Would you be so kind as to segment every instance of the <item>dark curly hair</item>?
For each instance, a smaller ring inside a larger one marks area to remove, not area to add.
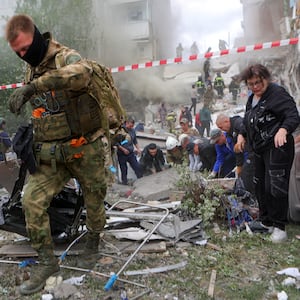
[[[262,79],[269,81],[271,80],[271,75],[269,71],[266,67],[261,64],[256,64],[248,67],[239,75],[241,81],[243,80],[247,85],[247,80],[251,78],[256,76]]]

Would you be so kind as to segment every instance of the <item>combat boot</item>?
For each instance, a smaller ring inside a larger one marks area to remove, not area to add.
[[[38,251],[38,255],[39,263],[31,267],[30,275],[30,279],[26,281],[20,286],[19,290],[22,295],[29,295],[37,292],[41,290],[45,285],[47,279],[52,275],[56,275],[60,270],[60,268],[58,264],[58,260],[56,258],[53,253],[53,248],[49,247],[50,248],[43,248]]]
[[[83,250],[83,254],[78,257],[77,260],[77,264],[76,264],[78,268],[89,269],[93,269],[97,261],[100,256],[98,251],[99,243],[99,233],[89,232],[88,231],[86,238],[86,242]]]

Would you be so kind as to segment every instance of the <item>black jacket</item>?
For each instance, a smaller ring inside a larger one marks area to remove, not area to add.
[[[215,146],[214,144],[210,144],[210,141],[207,139],[203,138],[200,143],[197,144],[199,151],[200,159],[202,163],[203,164],[201,168],[202,170],[207,169],[205,170],[211,171],[213,168],[214,164],[216,160],[216,153]]]
[[[165,159],[162,150],[159,148],[157,148],[157,152],[155,156],[152,156],[149,154],[148,147],[147,145],[143,150],[141,157],[139,162],[142,168],[144,175],[148,175],[152,173],[151,169],[155,169],[156,172],[158,172],[162,171],[162,169],[165,163]]]
[[[237,137],[239,133],[240,133],[243,128],[243,118],[239,116],[234,116],[229,118],[230,120],[230,131],[228,132],[227,133],[229,137],[231,137],[234,143],[234,145],[237,141]]]
[[[252,147],[255,152],[261,152],[274,145],[274,137],[279,128],[286,128],[288,135],[291,135],[300,122],[299,114],[294,100],[284,88],[273,83],[270,83],[267,89],[264,93],[256,106],[252,108],[253,94],[249,97],[246,106],[246,110],[243,123],[244,127],[241,133],[242,133]]]

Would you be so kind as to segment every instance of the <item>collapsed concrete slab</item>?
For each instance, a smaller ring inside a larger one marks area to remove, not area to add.
[[[147,176],[139,179],[134,182],[133,187],[134,189],[131,196],[142,202],[152,201],[156,201],[169,198],[170,196],[170,190],[174,189],[174,185],[179,178],[179,174],[175,168],[171,168],[149,176]]]

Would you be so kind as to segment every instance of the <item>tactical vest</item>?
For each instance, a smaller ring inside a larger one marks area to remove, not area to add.
[[[223,78],[221,77],[216,77],[215,81],[215,85],[218,86],[223,86],[224,82]]]
[[[51,91],[46,93],[40,94],[30,101],[34,109],[32,121],[34,130],[35,141],[42,141],[65,140],[76,137],[84,136],[95,131],[100,128],[103,128],[100,107],[96,100],[86,93],[72,94],[66,91]]]
[[[196,83],[196,87],[199,88],[204,88],[205,86],[203,81],[197,81]]]
[[[33,110],[32,120],[34,133],[34,139],[41,142],[59,140],[68,140],[72,138],[76,138],[89,135],[101,128],[108,130],[107,119],[101,109],[100,105],[95,97],[93,97],[85,91],[74,92],[63,90],[59,91],[54,90],[38,94],[30,100]],[[62,51],[57,53],[53,58],[48,61],[45,67],[41,66],[35,69],[28,69],[26,76],[28,81],[34,80],[50,70],[58,69],[65,65],[63,51],[68,48],[61,47]],[[74,50],[69,49],[69,52]]]

